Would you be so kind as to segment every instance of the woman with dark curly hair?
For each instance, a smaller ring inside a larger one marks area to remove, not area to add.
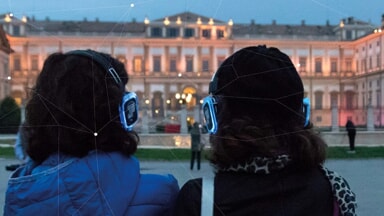
[[[335,173],[326,169],[323,165],[326,155],[326,143],[312,130],[309,121],[309,102],[304,97],[303,83],[289,57],[276,48],[263,46],[251,46],[239,50],[226,59],[221,65],[211,80],[209,88],[209,96],[204,99],[203,110],[206,121],[207,128],[210,132],[211,152],[209,159],[215,170],[215,176],[213,180],[207,179],[191,179],[181,188],[176,205],[176,215],[199,215],[203,213],[210,215],[236,216],[243,215],[293,216],[308,215],[314,216],[339,215],[354,215],[355,209],[355,198],[346,181]]]
[[[170,215],[179,188],[177,181],[172,175],[166,175],[140,174],[139,162],[133,155],[136,151],[139,140],[137,133],[132,129],[138,117],[137,96],[131,92],[125,92],[125,86],[128,81],[128,75],[123,64],[109,55],[91,50],[76,50],[66,53],[54,53],[47,58],[35,86],[31,92],[31,98],[26,107],[26,122],[25,129],[27,134],[28,142],[26,151],[31,159],[29,163],[15,171],[9,180],[4,211],[4,215],[38,215],[42,212],[46,215]]]

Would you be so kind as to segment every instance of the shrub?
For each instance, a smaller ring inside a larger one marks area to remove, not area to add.
[[[12,97],[5,97],[0,103],[0,133],[4,134],[7,133],[17,133],[21,120],[21,110],[20,108]]]

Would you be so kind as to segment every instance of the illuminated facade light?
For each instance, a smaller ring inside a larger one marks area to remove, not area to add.
[[[343,28],[345,26],[344,21],[340,21],[340,25],[339,23],[340,28]]]
[[[150,22],[151,21],[147,18],[149,17],[145,17],[144,22],[144,24],[148,25]]]
[[[178,16],[176,22],[176,24],[181,25],[182,24],[182,20],[181,20],[180,16]]]
[[[213,18],[210,18],[208,24],[210,25],[214,25],[214,23]]]
[[[167,16],[164,20],[164,25],[169,25],[170,23],[169,19],[168,18]]]
[[[25,16],[23,16],[21,20],[23,21],[21,22],[27,23],[27,17]]]
[[[232,19],[231,18],[228,22],[229,27],[230,26],[234,26],[232,25],[234,24]]]
[[[198,17],[196,23],[199,25],[203,24],[202,23],[201,19],[202,18]]]
[[[4,18],[4,21],[7,22],[11,22],[12,20],[11,16],[12,18],[12,14],[6,14]]]

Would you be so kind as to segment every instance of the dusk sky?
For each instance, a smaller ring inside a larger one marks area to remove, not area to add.
[[[28,16],[41,20],[48,17],[52,20],[82,20],[86,18],[93,21],[97,18],[102,21],[130,21],[134,19],[141,22],[146,16],[151,20],[168,16],[187,11],[196,13],[224,21],[231,19],[236,23],[250,23],[252,19],[257,23],[265,24],[270,23],[274,20],[279,24],[300,24],[303,19],[308,24],[325,24],[327,20],[332,24],[338,24],[340,20],[351,16],[359,20],[370,22],[375,26],[379,26],[381,22],[381,17],[384,12],[384,0],[269,0],[265,1],[255,0],[106,0],[102,1],[98,0],[9,0],[2,0],[0,7],[0,14],[11,12],[17,17]]]

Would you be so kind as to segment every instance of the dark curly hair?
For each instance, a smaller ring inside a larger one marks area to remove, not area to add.
[[[27,153],[36,163],[41,163],[51,154],[58,152],[78,157],[83,157],[93,150],[99,150],[107,152],[117,151],[129,156],[136,152],[139,138],[135,131],[126,131],[120,123],[118,107],[125,91],[113,79],[105,69],[88,57],[62,53],[54,53],[47,58],[35,86],[31,91],[31,98],[26,105],[26,131],[28,135]],[[98,53],[107,59],[118,73],[124,86],[128,81],[128,75],[123,64],[106,53]]]
[[[243,108],[249,105],[243,103],[239,100],[235,101],[230,99],[222,99],[218,105],[218,125],[220,125],[216,134],[210,135],[211,149],[208,158],[212,164],[218,168],[226,168],[232,165],[245,163],[254,157],[274,157],[283,154],[291,155],[293,165],[302,170],[313,168],[324,162],[326,154],[326,144],[323,140],[313,129],[312,123],[304,129],[301,120],[296,123],[292,122],[281,122],[281,126],[277,126],[271,123],[276,120],[269,120],[260,116],[256,118],[245,114],[247,111]],[[242,113],[240,115],[235,113]]]

